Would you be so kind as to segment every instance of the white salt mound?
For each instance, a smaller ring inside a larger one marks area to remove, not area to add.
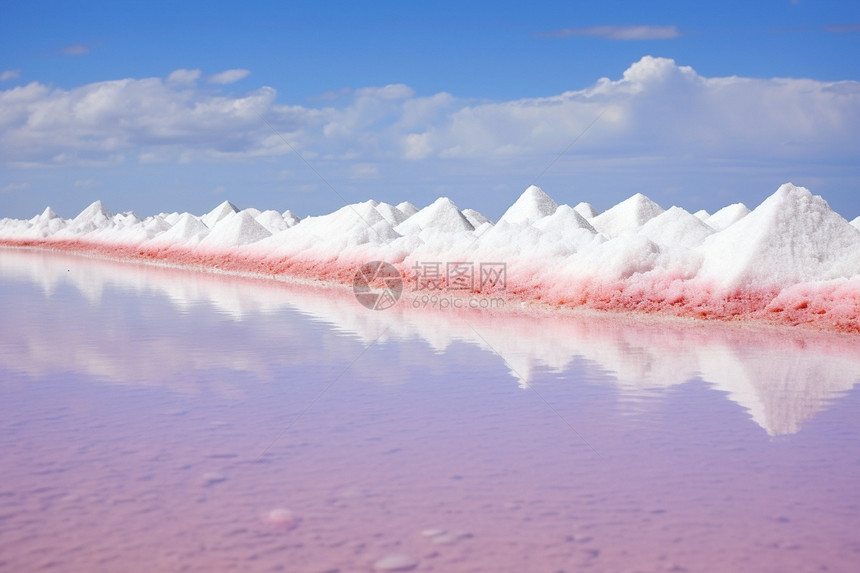
[[[234,247],[254,243],[273,234],[255,220],[251,213],[243,211],[220,220],[201,241],[201,245],[223,247]]]
[[[549,197],[541,188],[535,185],[530,185],[517,200],[503,215],[499,220],[499,223],[503,222],[511,224],[531,224],[542,218],[553,214],[558,207],[554,200]]]
[[[860,231],[860,216],[859,216],[852,220],[850,224],[859,231]]]
[[[579,202],[573,209],[586,219],[591,219],[598,215],[598,211],[589,203],[585,202]]]
[[[706,210],[702,209],[693,213],[694,216],[702,221],[706,221],[710,216],[710,215]]]
[[[255,217],[256,221],[271,233],[275,233],[286,229],[291,226],[281,213],[274,210],[265,210]]]
[[[408,217],[412,216],[420,210],[410,202],[406,201],[398,204],[396,207]]]
[[[328,251],[335,255],[339,249],[364,244],[386,244],[401,236],[393,230],[392,225],[376,210],[377,202],[370,200],[365,202],[348,205],[328,215],[305,218],[296,225],[272,237],[276,244],[291,248],[300,245],[310,246],[325,244]]]
[[[473,209],[464,209],[462,213],[473,227],[474,227],[476,231],[480,227],[486,223],[492,223],[490,220],[479,212]]]
[[[190,213],[183,213],[178,219],[176,223],[164,232],[154,237],[151,241],[163,244],[193,244],[197,243],[209,233],[209,229],[205,224]]]
[[[112,220],[113,214],[104,206],[99,199],[86,208],[69,223],[68,227],[70,232],[75,233],[82,234],[96,230],[106,228],[112,225]]]
[[[376,210],[390,223],[393,225],[397,225],[406,220],[408,216],[395,206],[382,202],[376,206]]]
[[[283,219],[288,223],[288,226],[292,227],[300,222],[300,218],[293,214],[290,210],[285,210],[282,214]]]
[[[226,217],[238,212],[237,207],[228,201],[224,201],[214,209],[208,213],[200,217],[200,221],[209,228],[213,228],[217,222]]]
[[[673,207],[646,222],[637,232],[657,244],[671,246],[681,246],[692,248],[699,246],[706,238],[714,233],[713,229],[696,216],[679,207]]]
[[[708,225],[717,231],[722,231],[740,220],[751,212],[743,203],[735,203],[719,210],[705,220]]]
[[[599,232],[610,237],[615,237],[625,231],[637,229],[653,218],[662,213],[663,209],[657,204],[641,193],[638,193],[590,220],[591,225]]]
[[[430,205],[419,211],[394,228],[394,230],[402,235],[414,235],[428,229],[443,232],[474,231],[474,227],[452,201],[446,197],[441,197]]]
[[[716,282],[728,288],[755,285],[786,285],[794,283],[851,276],[857,272],[860,253],[860,234],[843,218],[831,210],[825,200],[803,188],[787,183],[749,214],[723,231],[710,236],[699,249],[704,258],[699,276]]]

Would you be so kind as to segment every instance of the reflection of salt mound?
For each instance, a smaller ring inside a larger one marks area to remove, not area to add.
[[[700,276],[730,286],[755,283],[763,285],[786,284],[851,276],[860,266],[860,235],[820,197],[812,195],[807,189],[786,184],[749,214],[723,231],[708,238],[699,250],[705,256]]]
[[[727,397],[749,412],[751,419],[771,435],[792,434],[860,380],[860,359],[852,340],[840,335],[750,328],[719,324],[700,325],[684,321],[637,321],[616,317],[581,315],[470,313],[415,311],[411,305],[396,306],[383,312],[369,312],[356,302],[350,289],[333,288],[322,290],[269,281],[248,281],[236,278],[92,259],[49,252],[6,249],[0,252],[0,275],[12,280],[28,280],[51,294],[61,283],[74,286],[95,305],[111,286],[147,294],[160,293],[180,309],[209,304],[225,316],[254,325],[271,325],[265,318],[292,307],[319,323],[329,323],[339,332],[371,344],[381,339],[421,340],[441,352],[456,342],[472,344],[498,355],[517,380],[541,390],[560,376],[546,376],[547,372],[563,374],[582,360],[613,377],[621,397],[638,397],[651,390],[667,388],[698,378],[727,393]],[[225,353],[223,347],[210,348],[183,329],[159,331],[160,336],[139,338],[122,320],[113,325],[124,352],[95,347],[81,337],[75,322],[39,326],[24,315],[9,328],[0,329],[0,361],[6,368],[37,368],[35,376],[77,370],[113,382],[136,384],[170,384],[181,390],[190,377],[176,374],[208,367],[269,372],[296,358],[277,350],[288,346],[289,328],[273,338],[267,329],[255,341],[272,352],[255,351],[251,360],[237,349]],[[403,381],[411,377],[386,363],[385,374]],[[415,369],[410,360],[405,368]]]
[[[503,215],[500,219],[499,223],[505,222],[511,224],[530,224],[542,218],[553,214],[559,206],[539,187],[531,184],[522,194],[518,199]]]
[[[610,237],[614,237],[626,231],[637,229],[653,218],[662,213],[663,209],[643,194],[638,193],[633,196],[591,219],[590,222],[596,230]]]

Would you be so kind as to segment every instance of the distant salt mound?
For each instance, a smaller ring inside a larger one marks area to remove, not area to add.
[[[376,206],[376,210],[390,223],[395,226],[406,220],[411,215],[406,215],[405,213],[395,206],[387,203],[381,202]]]
[[[99,199],[87,207],[68,224],[67,229],[70,234],[83,234],[108,227],[113,226],[112,218],[113,214],[104,206]]]
[[[488,223],[493,224],[490,220],[479,212],[473,209],[465,209],[461,212],[466,218],[469,222],[476,230],[483,225]]]
[[[640,227],[650,220],[662,213],[663,209],[657,204],[641,193],[635,195],[591,219],[590,223],[597,231],[609,237],[615,237],[626,231],[630,231]]]
[[[728,288],[761,285],[782,285],[852,276],[860,267],[860,234],[844,219],[830,209],[826,201],[805,189],[788,183],[783,185],[757,208],[727,229],[708,238],[700,248],[704,261],[698,277],[711,280]]]
[[[702,209],[692,214],[697,218],[702,221],[706,221],[711,215],[706,210]]]
[[[860,231],[860,216],[858,216],[850,222],[851,225],[859,231]]]
[[[530,185],[521,195],[517,200],[503,215],[499,220],[499,223],[505,223],[517,225],[531,224],[538,220],[553,214],[556,210],[558,206],[541,188],[535,185]]]
[[[159,234],[152,239],[152,242],[167,245],[174,245],[197,244],[209,233],[209,228],[195,216],[189,213],[183,213],[169,229]]]
[[[417,207],[410,202],[405,201],[397,205],[397,208],[408,217],[410,217],[419,211]]]
[[[598,215],[598,211],[590,203],[584,202],[579,202],[573,209],[583,217],[586,219],[592,219]]]
[[[368,244],[387,244],[401,236],[393,230],[391,223],[376,210],[378,202],[371,200],[365,202],[347,205],[328,215],[305,218],[297,224],[261,243],[265,245],[273,244],[293,250],[300,248],[322,248],[333,255],[337,255],[337,250],[345,247]]]
[[[215,224],[225,218],[238,212],[238,208],[229,201],[224,201],[214,209],[208,213],[200,217],[200,221],[209,228],[213,228]]]
[[[430,230],[438,232],[453,232],[474,231],[474,227],[452,201],[446,197],[441,197],[430,205],[419,211],[394,228],[395,231],[402,235],[416,235],[426,230]]]
[[[274,210],[267,210],[262,212],[255,217],[256,222],[263,226],[268,231],[273,234],[286,229],[292,225],[284,218],[282,214]]]
[[[735,203],[719,210],[705,220],[708,225],[717,231],[722,231],[740,220],[751,212],[743,203]]]
[[[673,207],[647,221],[638,231],[639,234],[660,245],[673,246],[681,246],[691,248],[699,246],[706,238],[714,233],[713,229],[696,216],[679,207]]]
[[[300,218],[293,214],[290,210],[285,210],[282,214],[284,221],[287,222],[289,227],[292,227],[300,222]]]
[[[221,219],[199,243],[210,247],[236,247],[253,243],[273,235],[266,228],[255,220],[252,214],[244,210],[233,215]]]

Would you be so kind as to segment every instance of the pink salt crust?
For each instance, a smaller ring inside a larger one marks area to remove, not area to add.
[[[786,287],[749,287],[727,292],[702,281],[670,277],[638,277],[611,282],[585,278],[579,279],[562,278],[554,284],[509,272],[504,292],[459,292],[458,296],[500,296],[509,301],[540,304],[544,306],[653,314],[720,321],[752,321],[781,326],[796,326],[850,334],[860,334],[860,283],[853,281],[818,283],[803,283]],[[347,285],[352,284],[356,270],[367,261],[346,256],[325,260],[300,255],[274,258],[246,251],[175,246],[151,247],[105,243],[78,239],[0,239],[0,245],[44,248],[130,261],[173,265],[232,273],[337,283]],[[412,266],[404,263],[398,265],[405,281],[404,290],[413,288]]]

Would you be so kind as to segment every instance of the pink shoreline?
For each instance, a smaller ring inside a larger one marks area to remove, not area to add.
[[[798,327],[850,334],[860,334],[860,284],[856,280],[821,283],[803,283],[786,287],[756,287],[723,292],[701,281],[672,277],[655,277],[646,281],[642,275],[633,280],[602,281],[595,279],[563,279],[552,284],[527,273],[509,269],[507,288],[504,292],[484,292],[446,291],[447,296],[500,296],[507,301],[568,309],[577,308],[733,322],[748,321],[779,326]],[[181,247],[167,245],[163,247],[113,244],[77,239],[7,239],[0,239],[0,246],[43,248],[135,262],[170,264],[188,268],[202,268],[269,278],[280,277],[351,285],[357,268],[366,261],[345,255],[327,261],[300,255],[270,256],[248,249],[237,250]],[[404,290],[414,287],[411,265],[400,261],[396,263],[405,280]]]

